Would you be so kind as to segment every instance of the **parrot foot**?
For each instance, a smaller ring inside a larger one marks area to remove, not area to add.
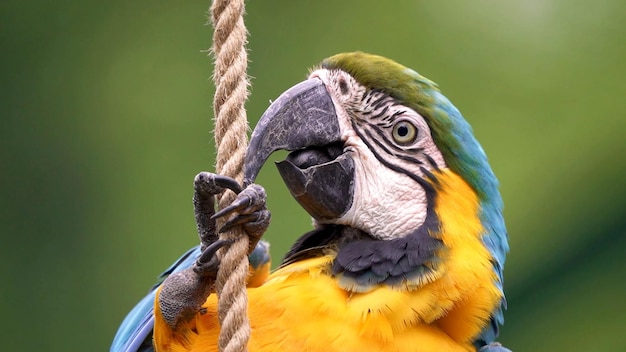
[[[165,280],[158,295],[158,303],[163,318],[172,329],[177,329],[181,323],[191,320],[199,311],[214,287],[220,263],[216,254],[219,249],[231,243],[231,239],[219,239],[216,229],[216,218],[223,218],[227,219],[221,229],[220,233],[237,226],[241,226],[250,240],[250,254],[254,250],[258,242],[269,225],[270,213],[266,208],[266,194],[264,188],[256,184],[252,184],[244,188],[235,180],[231,178],[207,172],[201,172],[194,178],[194,195],[193,200],[198,233],[202,242],[200,255],[192,267],[170,275]],[[237,194],[236,199],[228,206],[216,213],[215,208],[215,200],[217,195],[227,189]]]
[[[218,249],[228,244],[228,241],[218,239],[216,228],[216,218],[226,218],[219,232],[223,233],[237,226],[242,226],[249,239],[249,255],[254,250],[258,242],[268,227],[270,220],[270,213],[266,208],[267,195],[263,187],[257,184],[251,184],[244,188],[235,180],[229,177],[201,171],[194,179],[194,206],[198,232],[202,243],[202,253],[196,264],[194,269],[198,274],[211,276],[220,264],[215,256]],[[237,196],[231,204],[218,212],[215,212],[215,196],[227,189],[233,191]]]
[[[251,253],[262,236],[269,226],[271,215],[266,206],[267,195],[263,187],[257,184],[251,184],[239,192],[236,199],[228,206],[222,209],[213,215],[211,219],[224,218],[228,218],[218,232],[223,233],[237,226],[242,226],[249,239],[249,253]]]

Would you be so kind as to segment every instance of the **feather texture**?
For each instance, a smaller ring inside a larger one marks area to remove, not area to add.
[[[491,268],[489,250],[482,244],[481,235],[484,230],[478,214],[479,203],[475,191],[457,175],[449,171],[442,171],[437,176],[439,183],[439,198],[435,209],[442,222],[441,231],[432,235],[442,240],[448,249],[441,255],[446,259],[440,267],[439,277],[415,290],[408,280],[404,285],[392,286],[383,284],[375,285],[367,293],[351,292],[344,289],[331,273],[336,253],[327,247],[327,254],[292,262],[275,271],[262,286],[248,289],[249,308],[248,312],[252,328],[252,335],[249,345],[249,351],[355,351],[360,350],[395,351],[474,351],[473,340],[487,324],[491,314],[503,297],[496,283],[496,275]],[[164,332],[162,350],[181,351],[217,351],[216,343],[219,332],[216,297],[212,294],[204,305],[201,313],[186,326],[175,332],[171,331],[164,322],[158,320],[159,330]]]

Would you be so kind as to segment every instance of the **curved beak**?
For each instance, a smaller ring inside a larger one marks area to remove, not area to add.
[[[341,141],[341,131],[332,98],[320,79],[314,78],[300,83],[281,94],[270,106],[262,116],[252,134],[244,163],[244,183],[247,185],[254,182],[261,168],[273,152],[279,150],[291,151],[287,159],[276,164],[280,173],[293,196],[313,217],[319,220],[335,219],[348,210],[352,202],[354,163],[350,157],[344,153]]]
[[[314,146],[323,146],[340,140],[340,130],[332,100],[321,80],[314,78],[300,83],[281,94],[270,106],[262,116],[253,131],[244,162],[244,183],[248,184],[254,182],[261,168],[272,153],[278,150],[292,151]]]

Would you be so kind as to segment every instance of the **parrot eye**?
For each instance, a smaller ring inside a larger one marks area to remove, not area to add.
[[[410,144],[414,142],[417,136],[417,128],[411,123],[407,121],[400,121],[393,126],[392,136],[395,142],[401,145],[406,145]]]

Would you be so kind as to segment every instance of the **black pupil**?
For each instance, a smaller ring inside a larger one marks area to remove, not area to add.
[[[400,127],[399,125],[397,132],[400,137],[404,137],[407,136],[409,131],[408,130],[407,126],[403,125],[401,125]]]

